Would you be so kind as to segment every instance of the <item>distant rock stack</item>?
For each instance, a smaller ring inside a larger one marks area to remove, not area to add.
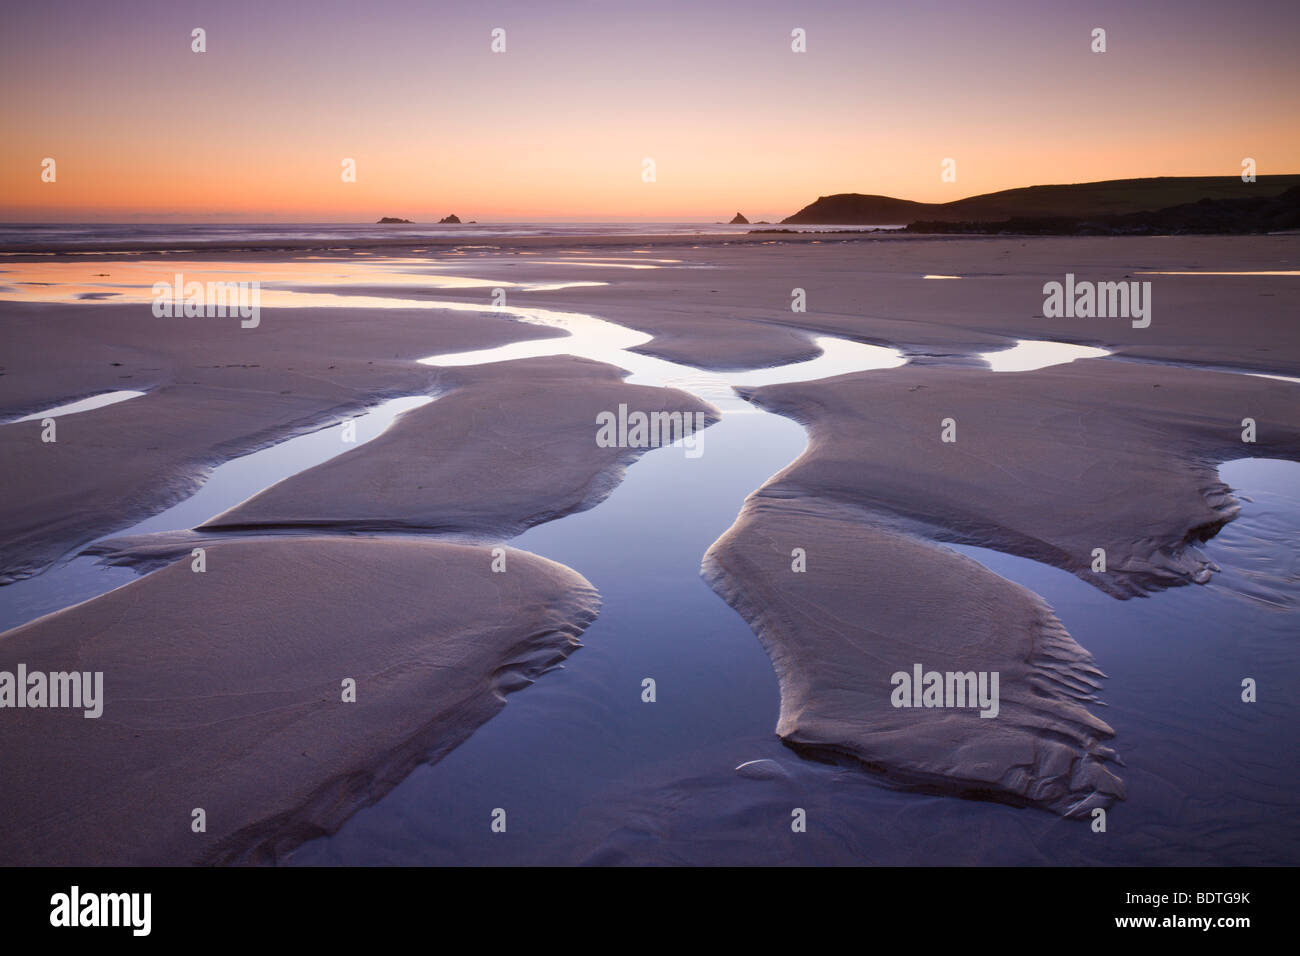
[[[734,218],[730,222],[730,224],[749,224],[749,220],[739,212],[737,212]]]
[[[378,222],[378,224],[411,224],[412,220],[394,217],[382,217]]]
[[[461,220],[454,214],[452,214],[439,220],[439,224],[460,224]]]

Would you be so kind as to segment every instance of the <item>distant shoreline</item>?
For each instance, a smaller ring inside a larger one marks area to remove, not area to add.
[[[896,226],[826,231],[771,229],[729,234],[693,234],[410,237],[298,240],[170,242],[81,242],[56,245],[36,243],[0,243],[0,261],[71,256],[112,258],[126,256],[168,255],[182,257],[221,255],[303,254],[352,253],[360,251],[392,252],[467,249],[526,249],[547,250],[578,246],[585,248],[607,249],[731,245],[761,245],[766,243],[831,244],[866,242],[947,242],[1010,239],[1041,240],[1065,238],[1070,234],[1019,232],[914,232]],[[1214,236],[1227,239],[1266,235],[1295,235],[1294,231]],[[1107,238],[1147,239],[1157,237],[1151,233]],[[1180,237],[1194,237],[1202,234],[1182,233]]]
[[[0,243],[0,257],[32,255],[123,255],[208,253],[314,253],[365,250],[487,247],[494,248],[532,248],[545,249],[577,245],[604,248],[726,244],[731,243],[756,244],[775,240],[802,242],[848,242],[891,238],[920,239],[941,237],[904,235],[901,228],[881,228],[872,232],[869,227],[856,229],[739,232],[733,233],[622,234],[498,236],[473,235],[424,237],[408,236],[307,239],[151,241],[74,241],[63,243]]]

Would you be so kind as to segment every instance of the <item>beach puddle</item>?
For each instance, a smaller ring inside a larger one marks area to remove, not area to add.
[[[284,479],[370,441],[384,431],[402,413],[434,400],[427,395],[396,398],[328,427],[284,441],[221,464],[210,472],[197,492],[169,508],[131,526],[103,536],[96,541],[167,531],[191,529]],[[83,554],[87,544],[39,574],[0,588],[0,632],[97,596],[134,580],[139,575],[129,568],[104,565],[95,557]],[[350,424],[355,431],[355,442],[343,441],[344,429]]]
[[[1219,476],[1243,502],[1241,518],[1226,524],[1205,550],[1219,556],[1215,560],[1222,570],[1211,578],[1210,583],[1240,599],[1285,612],[1295,612],[1300,585],[1300,463],[1282,460],[1254,458],[1226,462],[1219,467]]]
[[[1013,348],[992,352],[980,353],[979,357],[985,361],[994,372],[1011,372],[1030,371],[1072,362],[1078,359],[1104,357],[1113,353],[1104,349],[1057,342],[1025,340],[1019,340]]]
[[[683,388],[724,410],[696,458],[661,449],[638,458],[613,493],[596,507],[533,527],[509,544],[573,567],[599,589],[604,607],[576,653],[435,764],[422,766],[331,836],[307,842],[287,858],[293,864],[387,864],[639,862],[752,863],[1263,863],[1295,860],[1300,828],[1277,809],[1294,805],[1299,751],[1294,735],[1300,704],[1279,691],[1299,682],[1296,542],[1300,529],[1300,464],[1254,460],[1224,464],[1222,478],[1247,496],[1239,517],[1201,549],[1224,570],[1207,583],[1121,603],[1064,571],[986,549],[951,546],[1042,595],[1111,679],[1103,684],[1101,716],[1115,727],[1130,798],[1111,809],[1112,829],[1101,839],[1086,826],[1007,806],[890,790],[870,773],[801,760],[773,735],[780,700],[773,668],[749,626],[699,578],[700,557],[733,522],[746,496],[804,452],[807,437],[800,425],[742,402],[732,387],[802,381],[906,364],[899,350],[827,336],[813,338],[822,353],[809,361],[752,371],[714,372],[639,354],[651,335],[582,313],[409,298],[348,294],[332,282],[326,292],[265,291],[277,304],[461,310],[559,329],[567,336],[423,358],[428,366],[451,367],[567,353],[626,368],[632,383]],[[265,488],[373,438],[401,412],[431,399],[421,396],[391,401],[356,418],[357,445],[341,442],[342,423],[219,465],[191,498],[108,538],[192,528]],[[0,589],[0,630],[86,599],[136,578],[134,572],[74,555],[34,578]],[[1109,353],[1084,346],[1026,341],[984,357],[994,371],[1029,370]],[[806,807],[813,826],[792,841],[789,835],[790,806]],[[499,806],[508,810],[512,839],[490,832],[490,813]],[[1260,702],[1242,704],[1239,685],[1246,676],[1260,681]],[[370,261],[352,285],[389,285]],[[642,700],[647,678],[655,682],[655,702]]]
[[[1105,674],[1096,713],[1113,727],[1128,797],[1111,807],[1104,835],[1078,822],[998,804],[891,789],[880,777],[852,768],[802,761],[770,738],[737,739],[646,767],[576,812],[572,829],[543,852],[567,862],[722,865],[1155,865],[1164,866],[1291,865],[1300,849],[1300,823],[1292,812],[1300,782],[1300,744],[1294,736],[1300,704],[1289,691],[1300,678],[1295,646],[1300,620],[1293,596],[1300,581],[1296,544],[1300,531],[1300,463],[1254,459],[1224,463],[1219,474],[1244,497],[1240,516],[1200,548],[1223,569],[1208,584],[1171,589],[1139,600],[1117,601],[1066,571],[989,549],[944,544],[1040,594]],[[810,827],[793,839],[788,832],[791,806],[804,807]],[[759,759],[779,765],[760,778],[737,773],[736,766]],[[1274,689],[1252,704],[1242,701],[1245,678]],[[455,792],[430,790],[430,799],[456,803]],[[495,852],[486,839],[466,852]]]
[[[98,394],[73,402],[61,405],[39,412],[1,422],[0,424],[13,424],[49,418],[56,418],[92,410],[110,405],[144,395],[146,392],[135,390],[116,390]]]
[[[1079,644],[1093,653],[1100,669],[1109,675],[1099,695],[1107,707],[1096,712],[1117,731],[1112,743],[1127,765],[1120,769],[1129,797],[1111,809],[1112,824],[1104,840],[1090,840],[1086,828],[1077,836],[1038,822],[1000,829],[1057,861],[1120,864],[1239,865],[1280,864],[1294,859],[1300,847],[1300,829],[1293,814],[1277,814],[1280,806],[1293,805],[1300,780],[1300,748],[1293,731],[1300,719],[1300,701],[1287,691],[1300,679],[1300,662],[1295,653],[1300,616],[1294,597],[1300,587],[1300,463],[1250,458],[1222,464],[1220,474],[1243,501],[1240,515],[1199,548],[1221,569],[1205,584],[1169,589],[1138,600],[1117,601],[1068,572],[988,549],[947,545],[1044,597]],[[1275,690],[1255,703],[1244,703],[1242,681],[1248,678]],[[988,839],[998,840],[998,813],[979,813],[995,826]]]
[[[1112,807],[1107,834],[1045,814],[995,804],[894,790],[863,771],[800,760],[772,736],[778,700],[771,668],[748,628],[683,568],[724,524],[717,517],[756,475],[803,446],[801,434],[787,422],[740,418],[715,426],[717,459],[691,462],[703,499],[680,495],[681,473],[672,456],[653,452],[630,470],[624,485],[596,510],[531,529],[514,543],[587,571],[605,599],[602,615],[584,637],[584,648],[437,764],[420,768],[375,805],[356,813],[336,835],[307,843],[288,859],[293,864],[601,863],[970,865],[1137,864],[1164,865],[1280,864],[1294,859],[1300,840],[1294,816],[1277,812],[1293,804],[1300,751],[1293,734],[1300,703],[1279,692],[1254,705],[1241,702],[1241,679],[1252,676],[1277,689],[1293,687],[1300,673],[1294,654],[1297,611],[1250,597],[1252,568],[1269,576],[1287,573],[1294,594],[1295,540],[1300,528],[1300,464],[1259,460],[1228,463],[1220,470],[1224,480],[1250,494],[1239,518],[1202,548],[1225,570],[1208,584],[1164,591],[1144,600],[1117,601],[1068,572],[984,548],[950,546],[1042,595],[1106,673],[1098,714],[1114,726],[1129,798]],[[507,808],[515,840],[503,840],[487,827],[494,807]],[[790,807],[806,808],[809,831],[790,838]],[[640,701],[641,680],[654,677],[659,699],[652,705]],[[763,760],[763,775],[736,771]]]
[[[507,289],[522,292],[547,291],[607,285],[598,281],[535,281],[442,274],[439,270],[450,268],[463,269],[465,263],[403,257],[373,257],[361,263],[354,259],[300,257],[286,262],[237,264],[219,261],[166,262],[146,259],[119,263],[65,261],[10,264],[0,269],[0,301],[16,301],[68,303],[106,301],[131,304],[153,304],[155,284],[182,285],[190,283],[258,283],[261,307],[328,307],[429,308],[429,301],[402,293],[435,290]],[[356,290],[381,287],[395,289],[398,294],[379,296]],[[487,260],[484,267],[500,266],[500,261]]]
[[[622,262],[570,259],[572,260],[535,260],[533,264],[569,267],[573,266],[603,268],[617,268],[633,270],[651,270],[661,268],[661,266],[646,262]]]
[[[727,748],[736,741],[772,744],[780,694],[770,662],[745,621],[716,596],[698,574],[701,554],[731,525],[743,498],[802,452],[806,439],[802,427],[777,415],[728,415],[703,433],[704,454],[693,460],[669,448],[649,452],[628,469],[623,481],[598,507],[537,526],[510,541],[512,545],[563,563],[585,575],[601,593],[602,612],[583,636],[583,648],[524,693],[510,696],[506,707],[437,764],[422,766],[376,803],[355,813],[335,836],[306,843],[287,860],[295,864],[484,864],[572,862],[586,822],[595,821],[606,794],[654,767],[705,747]],[[506,807],[514,840],[503,840],[486,825],[494,807]],[[728,773],[751,752],[748,743],[724,758]],[[643,680],[656,681],[656,703],[642,702]]]
[[[804,451],[806,436],[801,426],[739,400],[731,387],[811,380],[856,371],[897,367],[907,361],[900,351],[826,336],[813,339],[823,354],[804,362],[742,372],[706,371],[629,351],[652,337],[590,315],[533,309],[507,309],[509,317],[565,330],[567,337],[423,358],[423,365],[463,366],[545,355],[572,354],[623,367],[634,384],[679,387],[719,406],[724,418],[702,434],[705,453],[694,459],[662,450],[644,455],[628,469],[620,485],[598,507],[537,526],[510,541],[512,545],[563,563],[585,575],[601,592],[602,613],[584,635],[582,651],[507,707],[438,763],[420,768],[371,807],[358,811],[334,837],[309,842],[289,857],[295,863],[554,862],[571,858],[563,840],[610,788],[653,765],[676,760],[687,750],[748,741],[750,746],[770,747],[780,699],[771,664],[747,624],[714,594],[699,575],[700,556],[731,524],[746,496]],[[516,825],[531,835],[527,852],[497,840],[480,824],[484,805],[519,807]],[[641,699],[647,677],[659,688],[653,706]]]
[[[752,407],[735,396],[732,386],[752,386],[814,380],[857,371],[894,368],[907,363],[907,358],[900,350],[828,336],[813,336],[813,342],[822,350],[820,355],[808,361],[737,372],[702,370],[633,351],[651,341],[653,336],[590,315],[530,308],[500,307],[492,311],[526,323],[559,329],[568,333],[566,337],[524,341],[487,349],[431,356],[419,360],[421,364],[443,367],[457,367],[556,355],[573,355],[614,365],[629,372],[629,383],[680,388],[717,405],[723,412],[752,411]],[[434,307],[485,311],[479,307],[453,302],[438,302]]]
[[[1288,597],[1300,582],[1294,545],[1300,530],[1300,464],[1255,460],[1224,464],[1223,479],[1247,495],[1240,517],[1201,548],[1224,570],[1205,585],[1173,589],[1142,600],[1119,602],[1067,572],[988,549],[946,545],[1042,595],[1106,673],[1098,714],[1114,726],[1130,798],[1112,808],[1112,833],[1101,841],[1086,826],[1007,806],[892,790],[871,773],[798,759],[772,735],[780,698],[771,666],[750,630],[695,574],[700,555],[732,521],[743,497],[804,450],[804,431],[784,418],[764,413],[727,417],[708,430],[707,453],[698,460],[652,451],[629,469],[624,481],[600,507],[532,528],[511,543],[579,570],[602,592],[603,612],[584,636],[584,648],[438,763],[421,767],[379,801],[353,815],[336,835],[307,843],[288,857],[291,864],[569,864],[581,862],[1004,864],[1045,863],[1182,864],[1277,862],[1295,858],[1300,829],[1272,812],[1295,794],[1299,751],[1292,733],[1300,703],[1272,695],[1266,706],[1241,703],[1240,680],[1265,673],[1271,687],[1291,687],[1300,676],[1293,652],[1300,616]],[[796,842],[783,838],[791,805],[805,806],[818,825]],[[503,841],[489,831],[488,813],[507,807],[516,840]],[[734,768],[759,759],[772,771],[755,777]],[[656,681],[656,702],[640,698],[646,677]],[[978,847],[959,837],[980,832]]]

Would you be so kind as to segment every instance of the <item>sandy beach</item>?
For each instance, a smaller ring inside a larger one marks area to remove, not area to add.
[[[89,720],[27,709],[3,724],[4,752],[25,771],[6,785],[4,854],[7,864],[189,864],[269,861],[308,837],[337,828],[349,814],[397,782],[419,763],[450,750],[503,705],[502,694],[526,685],[577,647],[579,634],[595,615],[599,600],[587,582],[570,570],[525,553],[509,554],[510,574],[492,574],[485,549],[417,541],[301,538],[209,545],[205,573],[193,573],[189,561],[176,562],[110,594],[5,634],[5,651],[34,669],[103,671],[107,681],[103,717]],[[196,810],[202,812],[205,829],[195,831]]]
[[[868,898],[832,873],[798,901],[934,949],[997,940],[1208,938],[1241,943],[1286,921],[1285,872],[1300,863],[1300,65],[1300,3],[957,1],[889,5],[671,0],[658,3],[318,4],[55,1],[4,10],[0,158],[0,873],[0,922],[13,933],[90,943],[149,937],[170,948],[283,940],[310,947],[375,946],[378,928],[429,935],[441,918],[551,902],[535,878],[558,870],[578,902],[699,941],[721,874],[750,902],[807,871],[853,868],[872,883]],[[630,885],[672,868],[674,907]]]
[[[151,252],[125,256],[6,256],[0,305],[6,343],[0,405],[6,421],[117,388],[145,395],[58,419],[57,442],[43,442],[41,419],[0,426],[0,467],[8,493],[0,517],[0,593],[37,584],[83,550],[144,576],[0,636],[0,668],[103,671],[104,715],[93,722],[33,708],[0,725],[5,748],[25,765],[23,783],[0,794],[2,862],[173,863],[282,861],[309,840],[337,833],[353,816],[496,721],[507,692],[546,681],[597,617],[600,567],[564,566],[546,554],[510,549],[506,573],[494,573],[492,550],[531,529],[599,515],[630,471],[676,456],[682,498],[697,491],[682,448],[601,447],[597,416],[616,409],[701,416],[704,457],[719,421],[771,412],[801,425],[808,443],[710,513],[717,539],[687,567],[739,613],[770,660],[780,694],[769,780],[787,779],[781,764],[824,763],[916,796],[966,797],[1084,821],[1099,807],[1121,815],[1130,790],[1124,726],[1101,714],[1112,672],[1041,594],[950,545],[997,552],[1070,573],[1111,603],[1213,583],[1224,569],[1202,550],[1241,514],[1242,501],[1216,471],[1221,463],[1251,457],[1300,461],[1299,237],[941,238],[753,234],[745,237],[647,236],[499,240],[473,249],[452,243]],[[432,397],[373,438],[289,473],[170,533],[131,534],[132,527],[193,495],[222,464],[324,429],[398,396]],[[108,290],[120,301],[70,301],[119,269],[196,273],[216,264],[251,281],[291,265],[307,269],[273,281],[256,329],[225,318],[155,318],[145,288]],[[1000,712],[891,705],[891,676],[918,663],[933,671],[1000,674]],[[1150,318],[1045,318],[1043,286],[1066,278],[1150,283]],[[1110,354],[1019,371],[993,371],[984,357],[1024,341],[1094,347]],[[522,317],[491,304],[498,287],[514,310],[599,318],[619,330]],[[572,840],[593,861],[606,850],[594,821]],[[358,678],[357,705],[336,703],[340,679]],[[855,344],[898,355],[893,367],[850,351]],[[189,813],[206,807],[207,833],[191,834]],[[207,572],[191,572],[192,548],[206,547]],[[668,515],[643,514],[647,534]],[[636,702],[637,686],[607,688]]]

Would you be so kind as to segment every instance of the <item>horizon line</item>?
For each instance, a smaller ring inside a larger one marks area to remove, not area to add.
[[[250,215],[240,218],[220,219],[221,213],[183,213],[147,212],[132,218],[114,219],[107,214],[88,218],[73,216],[22,220],[16,219],[0,219],[0,226],[87,225],[239,225],[262,224],[339,225],[380,225],[379,221],[326,218],[293,218],[286,214],[271,213],[268,217],[260,218]],[[852,191],[823,193],[815,201],[831,197],[855,195],[937,206],[1023,189],[1091,185],[1147,180],[1240,179],[1237,173],[1212,173],[1188,175],[1151,175],[1071,182],[1033,183],[965,195],[944,201],[913,200],[900,196]],[[601,224],[642,222],[717,225],[731,225],[727,220],[717,220],[700,214],[651,216],[637,215],[618,216],[580,214],[536,216],[526,218],[496,217],[445,225],[476,225],[545,223]],[[754,214],[760,217],[769,216],[774,218],[759,220],[746,216],[750,224],[780,224],[784,218],[796,214],[812,202],[781,216],[771,212]],[[1256,181],[1300,176],[1300,172],[1257,174]],[[386,224],[387,225],[444,225],[436,220]],[[382,218],[391,213],[381,213]]]

